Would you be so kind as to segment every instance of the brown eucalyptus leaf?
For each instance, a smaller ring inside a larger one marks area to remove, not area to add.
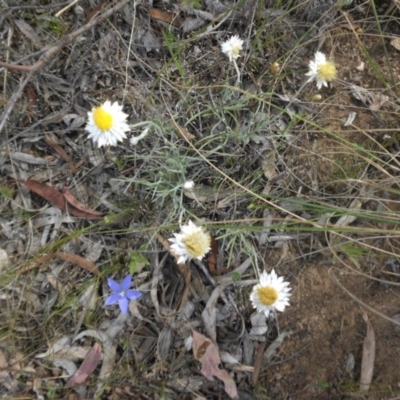
[[[99,344],[95,342],[95,344],[85,359],[82,363],[77,372],[70,378],[66,384],[66,387],[71,387],[75,385],[78,385],[84,382],[93,372],[97,367],[100,361],[101,357],[101,348]]]
[[[67,203],[66,207],[69,213],[77,217],[83,217],[91,220],[102,219],[103,217],[103,213],[99,212],[88,207],[78,201],[68,190],[64,188],[62,193]]]
[[[43,198],[48,201],[56,207],[64,211],[66,210],[66,201],[63,195],[59,191],[52,187],[44,183],[32,179],[30,180],[16,180],[26,185],[30,189]]]
[[[68,262],[75,264],[88,271],[96,275],[100,274],[99,270],[96,268],[94,264],[82,257],[78,255],[70,253],[64,252],[56,252],[54,255]]]
[[[193,344],[193,350],[194,356],[202,365],[201,373],[207,378],[214,376],[223,381],[225,388],[225,392],[233,399],[238,399],[238,394],[236,385],[233,379],[226,370],[221,370],[218,366],[221,362],[218,348],[210,339],[194,330],[192,330]]]
[[[170,12],[166,12],[158,9],[156,8],[150,8],[148,9],[150,17],[155,20],[164,22],[170,24],[172,24],[178,28],[182,27],[181,26],[181,23],[179,18],[177,18],[177,16]]]

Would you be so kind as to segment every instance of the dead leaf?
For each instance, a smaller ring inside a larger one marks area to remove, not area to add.
[[[340,217],[336,223],[335,222],[335,227],[338,226],[347,226],[352,223],[357,219],[357,215],[352,215],[348,214]],[[350,210],[359,211],[361,208],[363,204],[361,200],[357,198],[353,199],[353,200],[348,208]]]
[[[158,337],[157,346],[157,355],[158,359],[162,362],[165,362],[167,357],[170,354],[170,350],[172,342],[172,332],[170,327],[166,326],[165,326],[160,333]]]
[[[37,258],[24,267],[20,272],[22,274],[27,272],[34,268],[34,267],[39,266],[53,258],[58,257],[68,262],[75,264],[88,271],[96,275],[100,274],[99,270],[96,268],[94,264],[80,256],[71,253],[61,252],[56,252],[54,253],[46,254]]]
[[[99,270],[96,268],[94,264],[82,257],[78,255],[70,253],[64,252],[56,252],[55,255],[56,256],[68,262],[75,264],[88,271],[96,275],[100,274]]]
[[[31,164],[36,165],[50,165],[48,166],[54,165],[57,161],[58,160],[53,161],[40,157],[36,157],[32,155],[26,153],[20,152],[12,152],[11,154],[10,152],[10,157],[13,161]]]
[[[268,330],[268,326],[266,321],[266,317],[264,313],[255,312],[250,316],[250,320],[252,328],[251,329],[249,333],[249,336],[255,340],[257,336],[260,336],[265,335]]]
[[[11,261],[6,251],[2,249],[0,249],[0,272],[9,268],[11,264]]]
[[[86,22],[89,22],[96,14],[100,12],[100,11],[103,7],[107,0],[102,0],[87,14],[86,18]]]
[[[79,202],[65,187],[62,191],[64,197],[67,202],[66,209],[73,215],[79,217],[83,217],[90,220],[102,219],[104,214],[88,207]]]
[[[225,273],[229,270],[229,267],[221,268],[218,269],[217,263],[218,253],[218,243],[215,239],[213,235],[211,235],[211,250],[208,257],[208,268],[210,272],[213,276],[217,276],[221,275]]]
[[[70,105],[68,105],[56,112],[48,115],[40,121],[39,120],[39,124],[42,126],[47,126],[51,124],[57,124],[61,122],[66,114],[68,113],[70,109]]]
[[[26,185],[30,189],[58,208],[65,212],[66,208],[66,201],[63,195],[59,191],[52,187],[48,185],[35,180],[25,180],[27,181],[20,180],[16,180]]]
[[[160,21],[168,23],[168,24],[172,24],[178,28],[180,28],[181,24],[180,19],[173,14],[169,12],[165,12],[160,10],[156,8],[149,8],[149,14],[151,18]]]
[[[209,270],[212,275],[216,275],[217,273],[217,266],[218,248],[218,244],[213,235],[211,235],[211,251],[209,252],[208,259],[208,266]]]
[[[28,84],[25,88],[26,93],[27,91],[28,101],[27,112],[27,116],[25,119],[25,125],[27,125],[34,119],[35,115],[35,110],[37,102],[37,97],[35,92],[31,85]]]
[[[369,320],[367,315],[363,313],[363,317],[367,325],[367,330],[363,345],[363,351],[361,367],[360,386],[360,391],[365,392],[369,390],[373,375],[375,355],[375,346],[376,348],[375,334],[372,325]]]
[[[76,217],[83,217],[90,220],[95,220],[103,218],[103,213],[99,212],[88,207],[79,202],[67,189],[63,189],[62,193],[48,185],[32,179],[27,181],[20,180],[16,180],[24,184],[36,193],[63,211],[68,211],[72,215]]]
[[[202,365],[201,373],[208,378],[214,376],[224,382],[225,392],[233,399],[237,399],[238,395],[235,382],[226,370],[221,370],[218,366],[221,362],[218,348],[210,339],[194,330],[192,330],[193,344],[193,350],[194,356]]]
[[[66,161],[73,174],[76,174],[76,168],[71,157],[56,143],[52,141],[50,137],[47,135],[45,135],[45,141],[53,150],[57,152],[64,161]]]
[[[396,37],[397,38],[393,38],[390,43],[396,50],[400,51],[400,38]]]
[[[97,367],[100,361],[101,357],[101,348],[99,344],[95,342],[95,344],[85,359],[76,373],[70,378],[66,384],[66,387],[71,387],[75,385],[78,385],[84,382],[93,372]]]
[[[218,299],[226,287],[224,285],[216,286],[208,300],[206,305],[202,313],[202,317],[205,327],[206,332],[215,342],[217,337],[216,328],[217,306]]]
[[[369,107],[371,111],[379,111],[382,107],[389,99],[389,97],[380,93],[376,93],[372,102]]]
[[[252,382],[253,386],[256,386],[260,372],[265,349],[267,344],[266,340],[260,344],[257,350],[256,357],[255,355],[254,370],[252,376]]]
[[[374,98],[372,93],[368,90],[362,87],[356,85],[350,84],[349,89],[351,94],[355,99],[360,100],[363,104],[367,106],[372,103]]]
[[[362,87],[352,84],[348,87],[351,93],[354,98],[361,101],[365,105],[372,111],[379,111],[382,106],[389,100],[389,97],[380,93],[374,93]]]
[[[20,19],[22,20],[15,20],[14,22],[18,28],[25,36],[27,38],[33,42],[35,46],[35,47],[39,47],[40,38],[37,34],[35,29],[31,26],[24,20]]]
[[[178,135],[184,139],[186,139],[190,142],[194,141],[196,138],[196,136],[192,134],[184,127],[178,124],[175,124],[177,131]]]

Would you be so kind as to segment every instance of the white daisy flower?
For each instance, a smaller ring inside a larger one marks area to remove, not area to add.
[[[222,43],[221,47],[223,52],[224,53],[228,56],[230,61],[236,60],[240,55],[240,51],[242,50],[244,42],[236,35],[235,35],[223,43]]]
[[[317,82],[317,87],[319,90],[323,86],[327,87],[329,82],[336,78],[337,72],[335,65],[332,61],[327,61],[326,57],[323,53],[318,51],[315,55],[315,58],[309,62],[309,72],[304,75],[309,76],[307,83],[316,80]]]
[[[174,234],[175,238],[168,239],[172,244],[171,249],[178,257],[179,255],[178,263],[183,263],[187,260],[190,260],[194,258],[200,260],[209,252],[211,243],[211,235],[202,227],[196,226],[193,222],[189,220],[187,225],[181,226],[181,233]]]
[[[125,132],[129,131],[130,127],[126,122],[128,115],[122,112],[122,106],[119,106],[118,102],[111,104],[110,100],[105,102],[103,105],[93,108],[91,112],[88,112],[88,122],[85,128],[89,133],[89,136],[98,147],[109,145],[110,146],[115,146],[120,141],[126,138]]]
[[[253,287],[253,289],[250,298],[254,308],[256,308],[257,312],[264,313],[268,317],[271,311],[277,310],[278,311],[283,312],[286,306],[289,305],[289,298],[291,289],[288,282],[285,282],[283,277],[278,277],[273,268],[270,274],[264,271],[261,275],[259,284]]]

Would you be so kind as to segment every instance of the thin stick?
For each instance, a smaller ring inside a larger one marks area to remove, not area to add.
[[[26,77],[20,84],[18,90],[15,91],[8,102],[8,103],[3,113],[0,118],[0,134],[2,130],[11,111],[22,94],[23,91],[25,87],[31,78],[33,74],[34,71],[30,71]]]
[[[64,47],[85,32],[89,30],[99,23],[101,22],[123,7],[127,4],[129,0],[121,0],[118,4],[106,12],[90,20],[87,24],[73,32],[65,36],[54,45],[47,50],[38,60],[37,62],[32,65],[27,66],[27,65],[10,64],[5,62],[0,62],[0,66],[8,69],[13,70],[25,72],[33,72],[38,70],[44,66],[48,62],[53,59],[54,55],[58,52]]]
[[[6,61],[7,63],[9,60],[9,51],[11,44],[11,39],[13,34],[13,30],[12,27],[9,27],[8,34],[7,42]],[[6,92],[8,72],[6,69],[4,76],[3,91],[3,95],[4,101],[6,98]]]

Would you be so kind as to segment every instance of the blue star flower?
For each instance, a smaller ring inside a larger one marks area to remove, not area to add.
[[[122,280],[121,284],[110,278],[108,280],[108,285],[113,293],[109,295],[105,301],[105,306],[112,305],[118,303],[122,313],[126,314],[128,311],[128,300],[136,300],[142,296],[142,293],[138,291],[130,289],[132,278],[130,274],[129,274]]]

